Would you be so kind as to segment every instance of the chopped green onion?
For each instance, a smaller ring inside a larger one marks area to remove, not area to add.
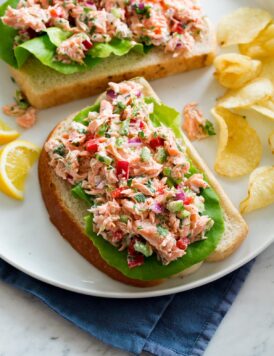
[[[175,213],[179,212],[184,210],[184,206],[183,201],[177,200],[179,201],[172,201],[167,204],[167,208],[170,212]]]
[[[166,162],[167,158],[167,154],[166,150],[162,147],[158,148],[155,158],[156,158],[156,161],[162,164],[165,162]]]
[[[164,228],[162,225],[158,224],[157,226],[157,230],[158,234],[165,237],[167,236],[169,231],[167,230],[169,229]]]
[[[143,147],[141,153],[141,160],[144,162],[148,162],[150,160],[151,156],[151,155],[150,151],[148,147]]]
[[[129,132],[129,128],[130,120],[128,119],[124,121],[123,121],[120,128],[119,133],[123,136],[127,136]]]
[[[186,210],[183,210],[178,213],[178,217],[182,219],[187,218],[189,215],[190,217],[190,212]]]
[[[121,148],[122,147],[124,143],[124,139],[122,137],[118,137],[117,139],[116,137],[115,145],[116,147]]]
[[[108,166],[112,163],[113,159],[108,156],[100,155],[101,154],[96,154],[96,156],[95,156],[98,161],[103,163],[107,165]]]
[[[108,125],[107,124],[103,124],[99,127],[98,134],[100,136],[104,136],[108,128]]]
[[[153,250],[151,246],[147,243],[143,243],[139,241],[135,241],[134,246],[135,251],[138,252],[142,253],[145,257],[148,257],[152,255],[153,254]]]
[[[139,193],[134,196],[135,199],[138,203],[145,202],[146,198],[144,195],[145,194]]]
[[[126,224],[128,222],[129,218],[127,215],[121,215],[120,217],[120,221]]]

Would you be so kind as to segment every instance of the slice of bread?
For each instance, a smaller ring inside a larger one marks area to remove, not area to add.
[[[44,148],[39,161],[39,176],[42,194],[51,220],[63,236],[77,251],[97,268],[111,277],[121,282],[140,287],[147,287],[159,284],[164,280],[143,281],[128,278],[114,268],[108,265],[101,257],[98,251],[91,241],[87,237],[85,231],[84,216],[86,216],[87,208],[85,204],[72,196],[71,191],[71,186],[66,182],[57,176],[54,171],[49,165],[49,157]],[[187,138],[185,137],[188,153],[197,168],[205,173],[210,184],[219,196],[225,219],[225,230],[221,241],[216,250],[208,259],[210,261],[216,261],[221,260],[228,256],[236,250],[247,235],[248,229],[244,220],[237,210],[233,205],[215,178]],[[61,132],[66,132],[68,126],[75,116],[73,113],[69,118],[57,125],[48,138],[53,138],[60,135]],[[159,99],[146,80],[142,78],[135,78],[143,87],[143,91],[144,95],[154,97],[157,101]],[[202,264],[200,263],[179,274],[184,275],[194,272]],[[97,101],[101,101],[105,94],[102,94]]]
[[[109,81],[113,81],[117,82],[137,76],[143,76],[149,80],[167,76],[176,73],[203,67],[212,63],[215,54],[216,46],[215,33],[209,21],[205,19],[207,30],[202,41],[196,43],[191,53],[175,57],[170,54],[164,53],[162,49],[158,48],[154,48],[144,55],[132,51],[127,55],[120,57],[114,55],[103,60],[93,68],[84,72],[67,75],[62,74],[50,68],[43,65],[37,60],[33,58],[29,59],[25,65],[20,69],[10,68],[11,73],[14,78],[32,106],[41,109],[54,106],[100,93],[105,89]]]

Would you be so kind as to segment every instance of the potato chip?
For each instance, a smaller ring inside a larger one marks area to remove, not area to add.
[[[251,106],[251,110],[252,109],[261,114],[273,120],[274,120],[274,102],[273,98],[270,99],[266,101],[263,101]]]
[[[271,81],[266,78],[258,78],[248,83],[243,87],[239,89],[232,90],[228,90],[224,96],[218,100],[218,106],[229,109],[245,108],[250,107],[255,104],[261,101],[265,101],[272,97],[274,92],[274,88]]]
[[[261,72],[260,77],[266,78],[272,81],[273,86],[274,84],[274,56],[271,58],[264,58],[262,61],[263,67]]]
[[[268,141],[271,149],[272,154],[274,154],[274,132],[273,130],[269,136],[269,137]]]
[[[241,213],[247,213],[252,211],[258,209],[262,208],[274,203],[274,166],[267,166],[261,167],[256,169],[250,176],[249,180],[248,193],[248,197],[240,203],[240,209]]]
[[[241,53],[250,57],[255,58],[260,58],[270,56],[268,57],[274,56],[274,22],[273,22],[265,28],[253,41],[247,44],[243,44],[239,45],[239,49]]]
[[[255,130],[249,126],[248,122],[243,117],[230,112],[230,111],[219,107],[215,107],[211,111],[219,126],[219,144],[214,168],[218,174],[228,177],[239,177],[249,173],[258,166],[262,155],[262,146],[259,138]]]
[[[217,37],[218,43],[222,46],[227,46],[231,45],[249,43],[255,39],[258,35],[270,22],[272,18],[271,14],[261,9],[255,8],[240,8],[232,13],[224,17],[220,22],[217,29]]]
[[[232,89],[236,89],[241,87],[249,81],[255,78],[259,75],[262,68],[262,63],[258,60],[253,60],[246,56],[240,54],[234,53],[228,53],[219,56],[215,58],[214,63],[216,70],[214,74],[216,78],[222,86]]]

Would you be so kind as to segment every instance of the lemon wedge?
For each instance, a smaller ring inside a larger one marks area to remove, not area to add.
[[[16,139],[19,135],[19,133],[15,130],[11,129],[4,121],[0,119],[0,145],[8,143]]]
[[[30,169],[38,157],[40,152],[40,148],[33,144],[27,141],[21,140],[16,140],[6,145],[0,152],[0,190],[9,196],[19,200],[23,200],[23,196],[25,181]]]

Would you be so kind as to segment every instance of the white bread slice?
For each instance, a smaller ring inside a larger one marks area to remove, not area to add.
[[[166,53],[161,48],[155,48],[145,55],[135,53],[133,51],[123,57],[113,56],[107,58],[93,68],[84,72],[67,75],[62,74],[43,65],[37,60],[33,58],[28,60],[26,64],[20,69],[10,68],[11,73],[14,78],[32,106],[41,109],[54,106],[100,93],[106,88],[109,81],[113,81],[117,82],[138,76],[142,76],[149,80],[158,78],[181,72],[203,67],[212,63],[216,49],[216,43],[215,34],[212,26],[206,18],[205,21],[207,30],[202,41],[196,43],[193,49],[190,53],[176,57]]]
[[[49,156],[43,149],[39,162],[39,176],[42,194],[51,220],[60,232],[78,252],[100,270],[119,281],[136,286],[143,287],[153,286],[162,282],[164,280],[143,281],[131,279],[125,276],[115,269],[109,266],[100,256],[98,251],[87,237],[85,233],[84,218],[86,214],[86,205],[82,202],[74,198],[71,194],[71,186],[56,175],[49,165]],[[188,153],[190,157],[198,168],[205,173],[210,184],[219,196],[225,219],[225,230],[221,241],[215,252],[207,259],[211,261],[218,261],[228,256],[235,251],[247,235],[248,229],[245,221],[226,195],[214,176],[202,160],[187,138],[185,137]],[[75,116],[75,113],[54,128],[48,139],[58,136],[62,132],[66,132],[68,126]],[[154,97],[157,101],[159,99],[146,80],[142,78],[135,78],[134,80],[140,83],[143,87],[143,91],[144,95]],[[201,263],[197,264],[179,274],[181,276],[194,272],[200,267]],[[105,94],[102,94],[97,101],[101,100]]]

